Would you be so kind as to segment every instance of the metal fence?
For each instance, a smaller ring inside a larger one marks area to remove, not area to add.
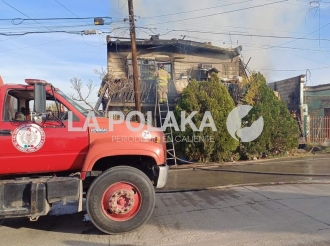
[[[318,117],[312,116],[310,119],[310,125],[309,141],[312,143],[316,143],[321,144],[329,141],[330,135],[330,117]]]

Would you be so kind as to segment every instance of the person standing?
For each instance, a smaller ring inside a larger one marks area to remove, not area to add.
[[[157,83],[157,92],[159,100],[159,103],[166,103],[168,99],[168,82],[171,78],[171,76],[164,68],[164,64],[160,63],[158,63],[158,66],[159,70],[155,72],[155,76]]]

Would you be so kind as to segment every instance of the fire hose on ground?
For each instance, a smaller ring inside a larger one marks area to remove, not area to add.
[[[288,176],[292,176],[311,177],[330,177],[330,174],[316,174],[296,173],[288,173],[274,172],[270,172],[250,171],[242,170],[226,169],[218,168],[214,169],[213,167],[218,167],[218,165],[214,166],[214,165],[208,168],[196,167],[179,168],[181,169],[179,170],[188,169],[205,171],[224,172],[239,173],[251,174],[270,175]],[[176,157],[169,152],[168,153],[169,155],[177,160],[184,162],[188,164],[199,164],[199,163],[187,161]]]
[[[166,190],[157,190],[156,193],[161,194],[167,194],[189,192],[198,192],[210,190],[227,189],[240,187],[253,186],[263,186],[286,185],[299,185],[324,184],[329,185],[330,181],[324,180],[314,180],[304,181],[298,180],[296,181],[282,181],[268,182],[256,183],[236,184],[222,185],[209,187],[195,188],[182,189]],[[217,168],[217,170],[211,167],[219,167],[219,165],[210,164],[212,165],[207,168],[196,167],[189,167],[177,169],[175,170],[195,170],[215,172],[225,172],[253,174],[266,175],[294,176],[299,177],[330,177],[330,174],[317,174],[295,173],[288,173],[268,172],[250,171],[227,169],[221,169]],[[190,164],[198,164],[200,163],[186,161],[181,159],[174,156],[170,153],[167,154],[178,160]]]

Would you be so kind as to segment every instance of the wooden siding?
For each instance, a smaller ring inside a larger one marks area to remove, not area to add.
[[[210,65],[218,70],[218,74],[220,78],[226,78],[229,80],[234,78],[234,76],[243,76],[239,57],[232,58],[232,59],[227,56],[220,56],[217,58],[204,57],[197,54],[188,54],[163,52],[161,53],[148,50],[139,50],[138,58],[154,60],[162,62],[168,62],[172,63],[172,79],[169,84],[169,103],[174,107],[175,103],[184,89],[189,83],[187,79],[182,78],[182,76],[191,76],[191,79],[198,79],[198,68],[199,64]],[[127,78],[127,74],[132,74],[132,71],[127,71],[131,68],[127,64],[127,60],[130,59],[130,52],[108,52],[108,70],[113,78]],[[155,104],[156,98],[156,93],[155,80],[140,80],[141,90],[141,100],[142,106],[149,107]],[[134,106],[134,91],[133,86],[131,86],[111,96],[111,105],[119,107],[128,106]],[[243,90],[239,84],[227,83],[223,85],[227,86],[229,92],[237,105],[239,103]]]
[[[148,57],[152,58],[158,61],[173,61],[173,69],[174,73],[172,75],[175,79],[179,79],[183,76],[191,75],[192,79],[198,79],[198,65],[201,64],[211,65],[219,71],[219,76],[231,79],[235,76],[240,76],[240,64],[238,58],[224,60],[204,57],[195,55],[191,55],[175,53],[169,54],[163,54],[164,58],[158,57],[161,55],[157,53],[153,53],[143,54],[142,53],[138,55],[139,58]],[[129,57],[130,53],[124,52],[108,52],[108,69],[114,78],[122,78],[127,76],[128,72],[127,61],[127,57]],[[167,60],[165,56],[168,56]]]

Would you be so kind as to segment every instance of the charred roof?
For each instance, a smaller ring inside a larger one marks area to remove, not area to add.
[[[242,45],[235,48],[224,48],[212,45],[212,43],[208,42],[202,43],[188,40],[178,39],[164,40],[166,39],[159,39],[158,36],[153,36],[149,39],[141,40],[136,41],[136,45],[138,50],[150,50],[150,52],[168,52],[189,54],[194,55],[202,55],[206,53],[211,53],[221,55],[225,54],[231,57],[235,57],[240,55],[242,50]],[[131,41],[113,40],[115,41],[109,41],[107,48],[108,52],[130,52],[131,48]]]

